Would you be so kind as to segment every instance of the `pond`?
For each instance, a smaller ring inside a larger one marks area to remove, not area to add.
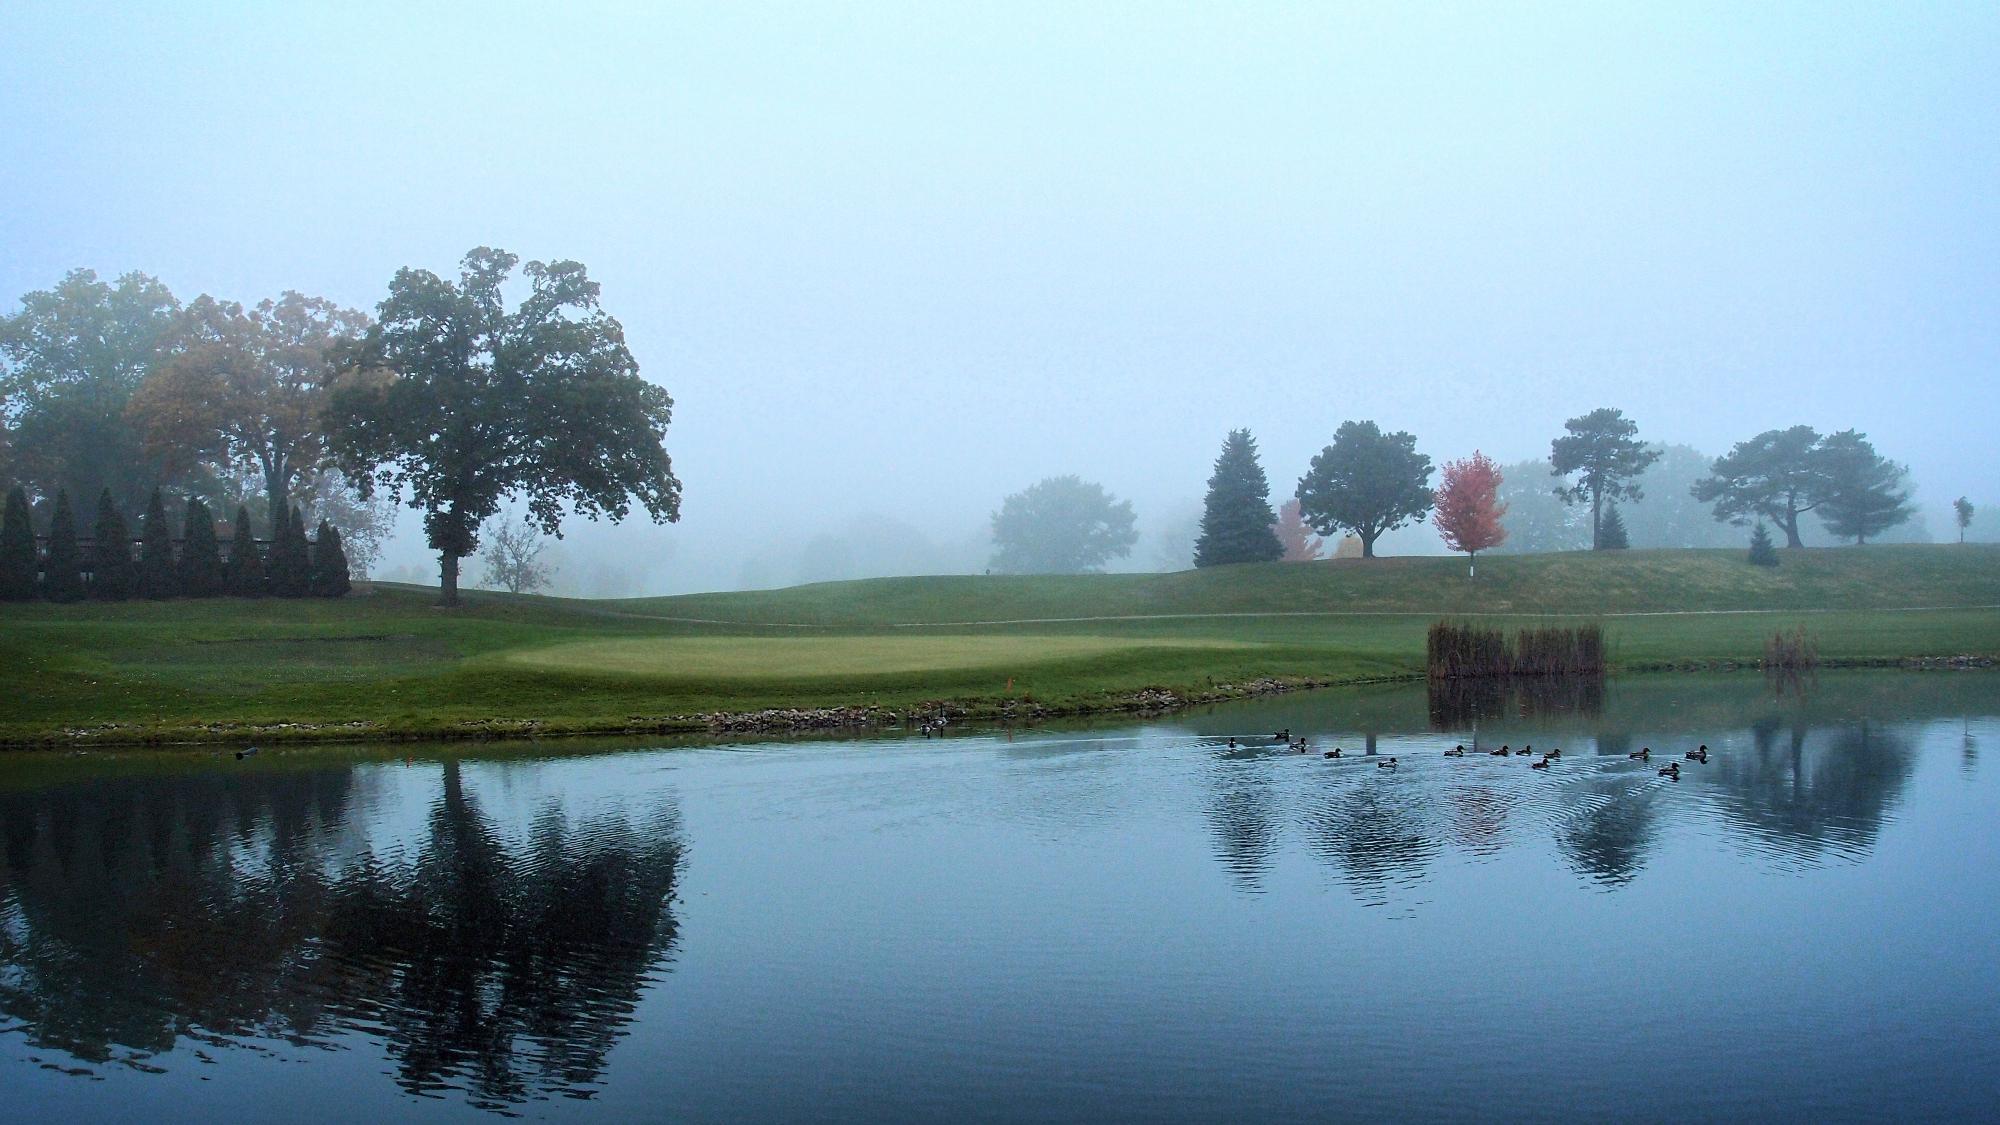
[[[18,755],[0,762],[0,1069],[15,1120],[654,1118],[694,1119],[1872,1119],[1984,1116],[2000,1101],[2000,676],[1976,672],[1833,674],[1777,692],[1757,677],[1641,676],[1589,692],[1447,701],[1410,687],[1301,693],[1148,720],[862,739],[269,751]],[[1441,751],[1475,741],[1562,749],[1554,765]],[[1672,782],[1655,767],[1701,742],[1713,755]],[[1299,755],[1269,741],[1282,728],[1312,744]]]

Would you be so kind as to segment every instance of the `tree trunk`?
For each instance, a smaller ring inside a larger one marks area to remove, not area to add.
[[[440,552],[441,593],[439,605],[449,607],[459,606],[458,590],[459,556],[446,552]]]
[[[283,455],[274,453],[261,458],[267,493],[267,512],[274,541],[285,520],[289,518],[289,478],[292,472]]]
[[[1592,535],[1591,550],[1596,551],[1601,549],[1601,523],[1602,501],[1601,490],[1593,489],[1592,494]]]
[[[1374,548],[1375,536],[1371,535],[1363,534],[1360,536],[1363,548],[1362,558],[1375,558]]]
[[[1798,510],[1788,511],[1786,519],[1782,525],[1787,535],[1787,548],[1802,548],[1803,544],[1798,529]]]

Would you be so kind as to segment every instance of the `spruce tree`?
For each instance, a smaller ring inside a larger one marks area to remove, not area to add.
[[[1195,547],[1194,561],[1197,568],[1233,563],[1275,561],[1283,556],[1285,548],[1271,527],[1277,519],[1268,501],[1269,485],[1257,455],[1255,440],[1246,428],[1229,432],[1209,480],[1200,534]]]
[[[59,490],[50,527],[48,555],[44,563],[43,595],[52,602],[72,602],[82,599],[85,593],[81,572],[81,557],[77,538],[75,521],[66,490]]]
[[[191,497],[187,506],[179,571],[181,590],[184,596],[195,598],[217,597],[224,592],[224,574],[212,515],[204,502]]]
[[[1629,539],[1626,527],[1616,504],[1609,504],[1604,510],[1602,523],[1600,528],[1598,550],[1620,550],[1629,548]]]
[[[303,527],[303,517],[295,506],[277,529],[271,551],[270,568],[270,592],[277,597],[304,597],[310,593],[311,579],[309,547]]]
[[[225,575],[227,594],[236,597],[262,597],[266,592],[266,574],[262,558],[254,536],[251,521],[246,507],[240,505],[235,521],[232,545]]]
[[[151,495],[142,529],[137,591],[140,596],[156,600],[172,598],[179,592],[179,585],[175,567],[171,533],[167,520],[161,491],[156,488]]]
[[[1765,567],[1775,567],[1779,565],[1780,560],[1772,539],[1764,523],[1760,521],[1755,526],[1749,546],[1748,561],[1753,565]]]
[[[17,486],[9,491],[5,502],[4,523],[0,523],[0,600],[17,601],[31,600],[38,595],[38,560],[30,509],[25,490]]]
[[[126,600],[132,596],[136,576],[128,528],[107,487],[101,492],[94,529],[90,568],[92,575],[89,592],[92,598],[105,601]]]
[[[338,530],[327,520],[321,519],[312,551],[313,595],[325,597],[342,597],[352,589],[348,563]]]

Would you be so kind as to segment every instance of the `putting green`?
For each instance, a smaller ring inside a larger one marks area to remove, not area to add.
[[[1251,643],[1224,640],[1012,635],[912,635],[849,637],[772,637],[624,638],[575,642],[510,652],[503,659],[508,663],[556,672],[729,679],[768,679],[888,675],[992,668],[997,671],[1161,649],[1205,650],[1253,648]]]

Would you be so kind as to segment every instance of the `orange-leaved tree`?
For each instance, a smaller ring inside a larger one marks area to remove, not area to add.
[[[1292,499],[1283,504],[1272,527],[1284,549],[1280,561],[1289,562],[1313,561],[1321,558],[1324,543],[1303,520],[1298,500]]]
[[[1446,546],[1455,551],[1464,551],[1470,556],[1469,575],[1475,572],[1477,552],[1497,546],[1505,540],[1506,532],[1499,520],[1508,508],[1497,501],[1497,490],[1503,478],[1492,460],[1476,450],[1472,457],[1444,464],[1433,518]]]

